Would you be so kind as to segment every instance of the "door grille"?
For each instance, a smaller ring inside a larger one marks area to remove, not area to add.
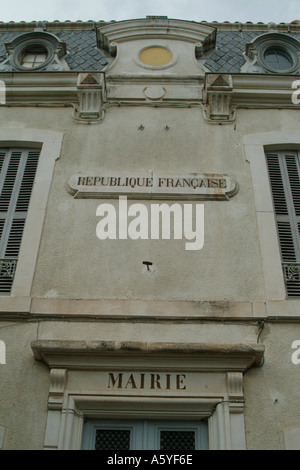
[[[186,451],[195,450],[195,431],[160,431],[160,450],[179,450]]]
[[[121,430],[97,429],[96,432],[95,450],[130,450],[130,436],[131,430]]]

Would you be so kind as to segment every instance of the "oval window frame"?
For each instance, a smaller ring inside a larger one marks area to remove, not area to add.
[[[264,60],[270,69],[275,70],[279,73],[279,72],[283,72],[284,73],[292,68],[294,64],[294,61],[292,55],[286,49],[279,46],[269,46],[264,52]],[[266,55],[270,52],[279,54],[280,52],[283,57],[286,56],[287,61],[291,64],[289,67],[285,68],[279,68],[273,69],[273,68],[270,64],[266,58]]]
[[[299,52],[296,47],[287,40],[287,41],[281,39],[275,40],[271,39],[263,42],[260,46],[258,52],[258,61],[263,68],[268,72],[274,74],[284,74],[282,75],[293,73],[299,69],[300,65]],[[270,66],[265,59],[265,55],[269,49],[280,50],[289,56],[292,62],[292,66],[288,69],[282,70],[275,69]]]
[[[12,60],[12,64],[15,70],[23,71],[27,72],[40,70],[46,67],[51,64],[54,58],[55,49],[53,44],[51,42],[41,38],[31,38],[33,39],[28,39],[17,45],[13,53]],[[47,54],[46,60],[42,63],[34,67],[30,68],[24,67],[20,63],[21,56],[25,54],[27,50],[36,46],[42,47],[46,50]]]
[[[178,59],[178,57],[174,50],[169,47],[169,46],[162,44],[150,44],[138,50],[134,59],[137,64],[138,65],[143,68],[150,70],[157,71],[166,69],[171,67],[175,65]],[[150,65],[143,63],[140,59],[140,54],[148,49],[155,48],[161,48],[166,50],[170,53],[172,57],[171,61],[166,64],[160,65]]]

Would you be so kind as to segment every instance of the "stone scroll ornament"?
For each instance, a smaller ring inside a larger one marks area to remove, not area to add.
[[[200,200],[219,199],[227,200],[234,196],[238,191],[238,184],[234,179],[224,174],[208,174],[192,173],[180,175],[168,174],[156,174],[152,172],[148,172],[143,174],[122,174],[102,172],[96,173],[76,174],[69,178],[66,184],[67,191],[76,198],[117,198],[120,196],[126,196],[130,199],[139,199]]]

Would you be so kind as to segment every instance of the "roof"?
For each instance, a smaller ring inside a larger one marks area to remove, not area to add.
[[[56,21],[52,22],[43,22],[45,31],[55,34],[60,40],[65,42],[67,46],[68,54],[65,59],[71,71],[76,71],[80,72],[85,70],[94,71],[100,71],[108,64],[107,56],[107,52],[99,50],[97,46],[96,28],[105,25],[110,24],[104,21],[96,22],[92,21],[84,22],[79,21],[75,22],[63,22]],[[207,70],[213,73],[239,73],[241,67],[245,61],[243,53],[245,52],[246,44],[250,42],[256,37],[264,33],[269,31],[269,25],[262,23],[232,23],[202,22],[217,28],[217,37],[216,48],[206,59],[201,61],[205,66]],[[16,23],[13,22],[5,23],[0,23],[0,62],[6,59],[6,52],[5,43],[9,43],[18,36],[26,32],[33,31],[40,22],[24,23],[26,22]],[[297,20],[291,23],[282,23],[274,26],[278,32],[284,33],[300,41],[300,22]]]
[[[107,64],[107,59],[104,57],[104,53],[97,49],[96,38],[96,33],[94,30],[56,31],[47,30],[47,32],[55,34],[60,40],[66,42],[67,46],[68,54],[65,59],[71,71],[82,71],[86,70],[95,71],[101,71],[103,67]],[[8,31],[4,32],[0,31],[0,62],[6,59],[6,52],[5,43],[10,42],[18,36],[24,33],[24,31]]]
[[[265,31],[218,31],[217,36],[216,48],[210,57],[204,63],[205,67],[212,73],[239,73],[241,67],[245,62],[244,53],[246,49],[246,44],[250,42],[258,36],[262,34]],[[300,41],[300,33],[291,33],[285,33]]]

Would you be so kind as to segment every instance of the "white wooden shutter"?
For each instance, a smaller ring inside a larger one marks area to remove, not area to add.
[[[28,208],[36,171],[40,151],[36,149],[5,148],[7,149],[0,149],[0,294],[10,293],[16,267]]]
[[[299,155],[299,151],[280,151],[276,152],[267,152],[266,156],[267,160],[275,211],[281,253],[284,275],[286,283],[287,293],[289,297],[295,297],[300,296],[300,238],[299,234],[300,224],[300,176]]]

